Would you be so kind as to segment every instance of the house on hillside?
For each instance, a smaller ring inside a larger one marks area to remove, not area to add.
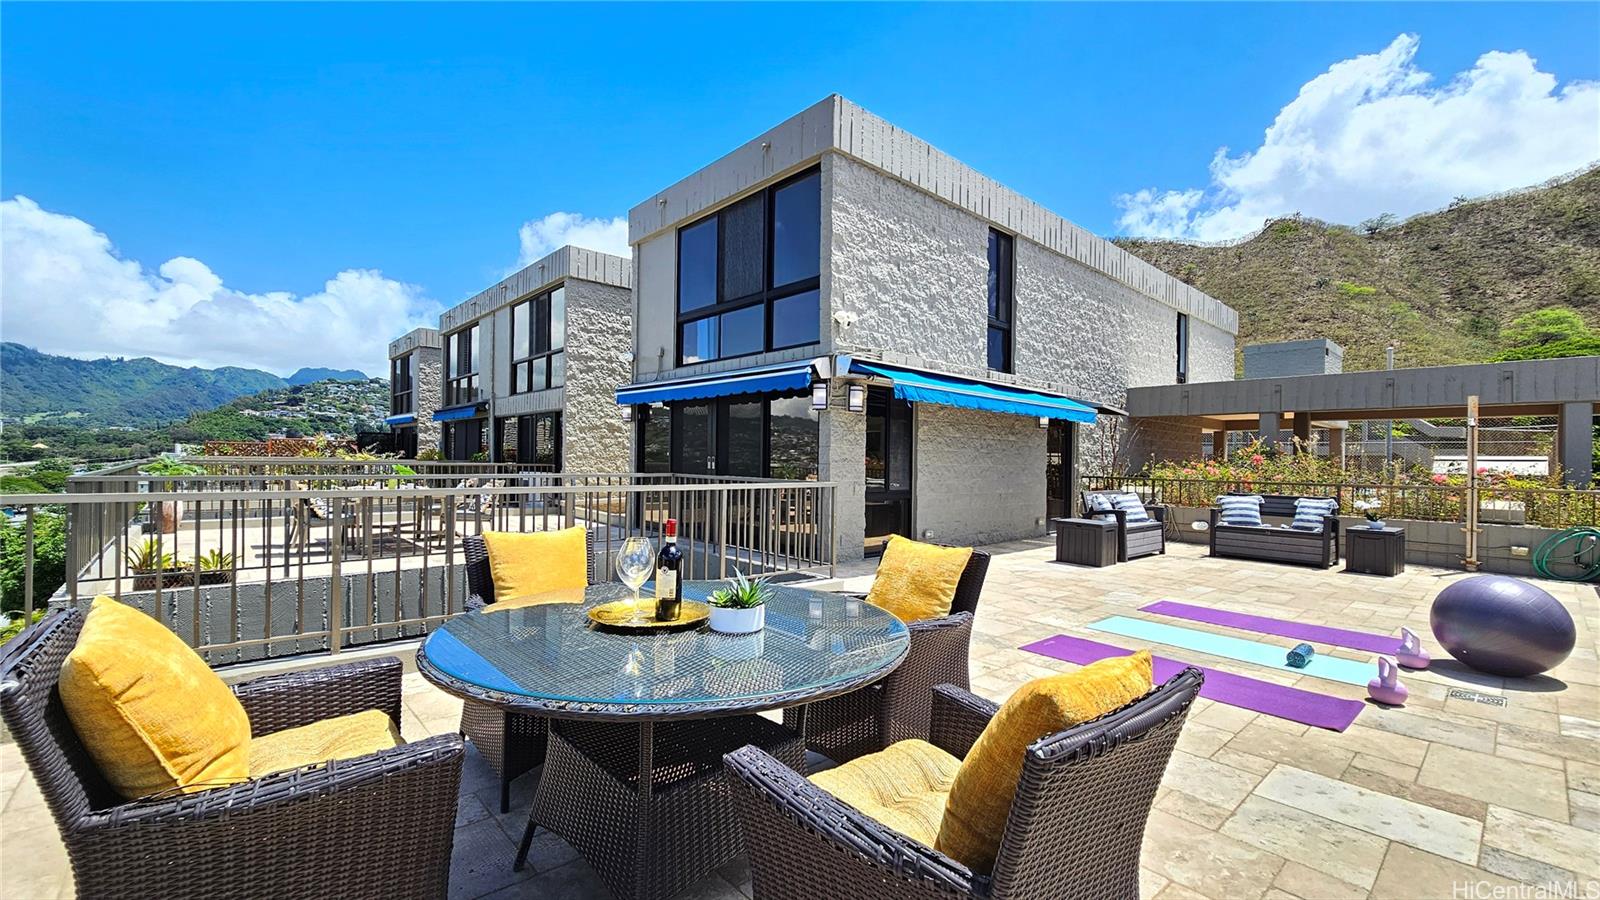
[[[1129,387],[1231,379],[1238,316],[1226,305],[1145,263],[835,94],[632,208],[634,356],[630,381],[616,395],[635,427],[634,463],[639,471],[837,481],[836,519],[840,559],[875,551],[892,533],[959,543],[987,543],[1046,533],[1047,518],[1066,513],[1080,448],[1108,415],[1115,418]]]

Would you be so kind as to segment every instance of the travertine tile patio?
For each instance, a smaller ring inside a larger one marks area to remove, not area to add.
[[[1412,701],[1404,709],[1365,708],[1349,731],[1333,733],[1203,700],[1197,703],[1167,774],[1146,834],[1141,892],[1146,898],[1393,898],[1523,896],[1493,891],[1552,882],[1568,885],[1569,896],[1600,896],[1600,655],[1600,601],[1594,587],[1540,581],[1567,606],[1578,623],[1579,645],[1567,662],[1543,678],[1506,680],[1469,671],[1446,658],[1430,672],[1406,675]],[[1204,557],[1200,547],[1175,545],[1167,555],[1098,570],[1056,565],[1043,541],[998,546],[977,621],[973,649],[974,689],[998,701],[1027,679],[1072,667],[1016,648],[1059,632],[1086,634],[1083,625],[1109,614],[1142,616],[1137,607],[1159,599],[1174,599],[1351,628],[1389,631],[1402,622],[1427,636],[1427,608],[1438,591],[1466,573],[1414,566],[1392,580]],[[451,888],[454,897],[606,897],[593,871],[562,841],[542,832],[528,871],[513,874],[509,865],[534,784],[531,775],[516,783],[514,812],[499,816],[494,778],[476,754],[469,754],[461,796]],[[13,744],[0,744],[0,893],[9,899],[72,896],[70,872],[49,815]],[[412,737],[457,729],[460,703],[407,674],[403,731]],[[1358,699],[1363,689],[1167,648],[1165,654],[1251,676]],[[683,895],[698,900],[749,896],[749,873],[741,861],[708,877]],[[1507,699],[1504,708],[1447,696],[1456,686]],[[1132,640],[1094,633],[1094,639],[1133,648]],[[865,587],[870,574],[843,579],[847,587]]]

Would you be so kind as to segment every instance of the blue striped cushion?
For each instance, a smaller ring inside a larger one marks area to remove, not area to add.
[[[1290,527],[1297,529],[1312,531],[1321,531],[1324,527],[1324,517],[1335,514],[1338,502],[1332,498],[1306,498],[1302,497],[1295,500],[1295,515]]]
[[[1258,495],[1224,495],[1217,498],[1217,505],[1220,510],[1220,518],[1221,524],[1233,526],[1262,526],[1261,511],[1262,498]]]
[[[1086,495],[1086,503],[1090,511],[1094,513],[1108,513],[1114,508],[1110,499],[1107,495],[1099,493],[1090,493]]]
[[[1144,507],[1143,502],[1135,493],[1125,492],[1113,495],[1111,499],[1116,508],[1126,513],[1125,522],[1130,525],[1148,522],[1150,518]]]

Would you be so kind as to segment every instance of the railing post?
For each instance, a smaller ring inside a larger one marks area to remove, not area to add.
[[[330,504],[333,514],[331,528],[332,536],[330,552],[331,558],[331,570],[328,623],[329,633],[329,654],[337,654],[341,651],[343,621],[342,548],[344,539],[343,525],[345,501],[342,497],[335,500]]]
[[[31,505],[26,509],[25,534],[24,591],[24,627],[31,624],[34,607],[34,598],[35,524],[34,519],[35,507]],[[66,577],[75,579],[76,575],[69,567],[66,572]]]
[[[719,539],[719,578],[727,578],[728,521],[728,488],[725,484],[718,488],[719,496],[718,529]]]
[[[827,488],[829,497],[829,533],[828,537],[829,551],[829,574],[830,578],[836,577],[837,543],[837,487]]]

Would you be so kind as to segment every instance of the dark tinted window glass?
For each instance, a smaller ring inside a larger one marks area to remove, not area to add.
[[[533,338],[532,339],[534,353],[543,353],[551,349],[549,341],[550,330],[548,298],[539,298],[534,304]]]
[[[558,287],[550,294],[550,349],[563,349],[565,340],[565,293],[563,287]]]
[[[818,291],[811,290],[773,302],[772,347],[779,348],[813,343],[818,340],[820,313]]]
[[[730,357],[759,352],[764,349],[764,307],[760,304],[721,315],[720,357]]]
[[[644,413],[643,423],[641,427],[641,470],[648,473],[659,473],[671,471],[670,449],[671,443],[671,417],[667,408],[659,403],[649,407]]]
[[[820,260],[820,173],[814,174],[775,191],[773,202],[773,239],[772,286],[776,287],[819,275]]]
[[[565,375],[565,352],[556,352],[550,358],[550,370],[549,387],[563,387]]]
[[[682,359],[685,364],[710,360],[717,358],[717,344],[718,318],[713,316],[708,318],[684,324],[681,337]]]
[[[1187,315],[1180,313],[1177,317],[1177,363],[1176,380],[1180,383],[1186,382],[1188,373],[1189,341],[1189,320]]]
[[[728,471],[717,473],[720,475],[762,477],[763,405],[760,401],[741,403],[729,403],[728,408]]]
[[[529,356],[529,304],[522,303],[513,306],[511,316],[512,344],[512,359],[521,359]]]
[[[772,399],[770,418],[770,477],[788,480],[815,480],[818,476],[819,442],[818,413],[812,409],[809,396]]]
[[[528,390],[542,390],[550,386],[547,379],[547,363],[543,357],[530,363],[530,370]]]
[[[1009,332],[1004,329],[992,326],[988,328],[987,349],[987,359],[988,367],[992,370],[1005,372],[1010,370],[1009,349]]]
[[[721,242],[720,264],[722,268],[722,300],[730,301],[756,293],[762,289],[764,272],[764,194],[757,194],[723,211],[720,216]]]
[[[678,267],[679,311],[686,311],[711,305],[717,301],[716,283],[717,265],[717,219],[713,217],[700,223],[680,230]]]

